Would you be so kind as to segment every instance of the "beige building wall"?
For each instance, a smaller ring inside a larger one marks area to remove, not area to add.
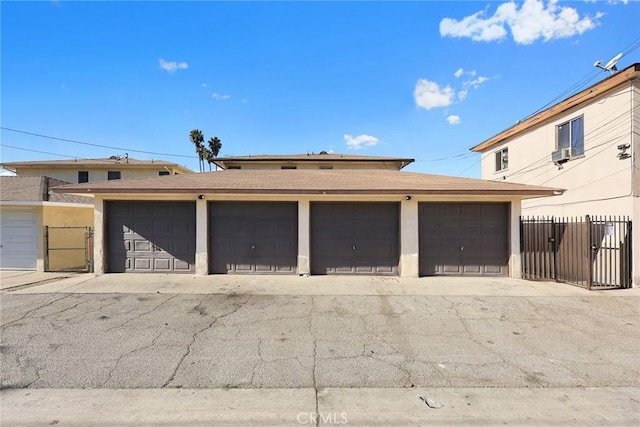
[[[322,167],[330,167],[335,170],[344,169],[363,169],[370,170],[374,169],[379,170],[398,170],[397,163],[389,162],[332,162],[328,161],[322,162],[297,162],[293,161],[289,162],[282,161],[280,162],[232,162],[225,163],[226,169],[233,169],[234,166],[240,166],[242,170],[278,170],[284,167],[296,167],[296,169],[319,169]]]
[[[93,182],[106,181],[108,176],[108,171],[121,171],[121,179],[146,177],[153,176],[158,176],[160,171],[165,171],[164,167],[159,165],[156,167],[142,169],[140,168],[132,169],[124,165],[115,164],[106,168],[100,168],[84,167],[80,165],[76,168],[16,168],[16,174],[19,176],[45,176],[71,183],[78,183],[78,171],[89,171],[89,182]],[[171,171],[173,169],[167,168]]]
[[[43,209],[43,229],[46,233],[46,227],[49,227],[48,239],[50,248],[46,262],[49,270],[54,271],[77,269],[82,269],[87,263],[88,250],[92,250],[91,247],[84,249],[87,245],[86,227],[93,227],[93,218],[94,212],[93,205],[65,206],[44,204]],[[75,227],[63,229],[58,227]]]
[[[640,171],[637,167],[640,153],[640,83],[636,81],[611,92],[598,100],[574,109],[532,130],[512,138],[482,154],[482,175],[484,179],[498,180],[566,189],[562,196],[526,200],[522,201],[522,215],[540,216],[581,217],[586,215],[629,216],[634,223],[632,241],[640,243],[640,215],[638,197],[640,193]],[[573,159],[561,165],[554,164],[551,160],[551,153],[556,150],[556,126],[580,116],[584,116],[584,156]],[[495,172],[495,153],[508,147],[509,159],[508,169]],[[633,253],[633,280],[636,285],[640,282],[640,245],[636,243]],[[620,159],[618,146],[627,144],[631,147],[626,151],[632,158]]]

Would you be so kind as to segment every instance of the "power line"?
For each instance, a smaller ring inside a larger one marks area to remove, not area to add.
[[[129,148],[116,147],[97,144],[62,138],[46,135],[15,129],[4,127],[0,127],[0,129],[7,131],[24,134],[32,136],[65,142],[97,147],[101,148],[105,148],[123,151],[127,152],[131,152],[164,156],[171,157],[178,157],[194,159],[199,157],[193,156],[175,154],[155,152],[131,149]]]
[[[36,150],[31,149],[27,149],[10,145],[2,143],[0,143],[0,146],[15,149],[24,151],[37,153],[50,155],[68,158],[74,159],[78,157],[65,155],[54,153]]]

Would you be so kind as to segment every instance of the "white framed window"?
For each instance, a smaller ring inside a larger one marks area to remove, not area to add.
[[[564,150],[569,150],[570,157],[580,156],[584,154],[584,116],[575,118],[561,124],[556,127],[556,149],[561,151]]]
[[[508,148],[503,148],[495,152],[495,172],[502,171],[508,168]]]

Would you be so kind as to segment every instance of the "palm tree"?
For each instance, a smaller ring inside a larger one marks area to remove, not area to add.
[[[209,154],[211,155],[207,160],[209,164],[209,168],[213,161],[218,155],[222,147],[222,144],[220,139],[216,136],[215,136],[208,141],[209,149]],[[217,171],[217,164],[215,164],[215,168]]]
[[[202,172],[204,168],[204,153],[203,149],[206,149],[203,145],[204,141],[204,135],[199,129],[195,129],[190,132],[190,141],[194,144],[196,152],[198,155],[200,172]]]

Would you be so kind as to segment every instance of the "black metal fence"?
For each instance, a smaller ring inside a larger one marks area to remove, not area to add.
[[[91,227],[57,227],[45,226],[45,271],[54,272],[76,271],[79,272],[89,272],[93,271],[93,233]]]
[[[560,218],[550,217],[520,217],[520,228],[522,264],[522,278],[534,280],[554,280],[580,286],[589,289],[629,288],[632,282],[632,246],[631,241],[632,223],[628,217],[601,216],[587,216],[583,217]]]

